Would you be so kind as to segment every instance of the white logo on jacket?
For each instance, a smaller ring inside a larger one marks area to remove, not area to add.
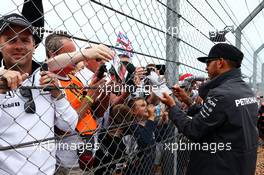
[[[201,114],[203,118],[205,118],[209,117],[216,107],[216,102],[219,101],[215,98],[208,97],[204,103],[202,108],[200,112],[200,114]]]
[[[235,100],[236,107],[241,106],[247,105],[255,103],[258,103],[256,97],[249,97],[247,98],[243,98]]]

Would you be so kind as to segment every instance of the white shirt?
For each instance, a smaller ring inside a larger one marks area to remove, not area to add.
[[[48,91],[43,96],[40,89],[31,89],[36,108],[36,113],[32,114],[26,113],[24,109],[24,105],[28,98],[22,97],[18,89],[10,92],[9,95],[4,94],[0,94],[0,147],[3,147],[18,144],[54,137],[54,127],[55,123],[61,129],[69,127],[74,129],[78,120],[78,116],[76,112],[65,98],[56,101],[54,98],[53,99]],[[55,151],[56,149],[54,141],[42,142],[41,144],[29,145],[26,147],[8,150],[4,151],[0,151],[0,174],[19,174],[23,175],[38,174],[54,174],[56,160],[55,159]],[[23,86],[32,86],[32,81],[34,85],[39,86],[39,81],[40,77],[38,68],[32,75],[32,76],[23,82]]]

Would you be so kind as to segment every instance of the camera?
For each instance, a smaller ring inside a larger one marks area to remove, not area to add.
[[[154,65],[150,67],[146,66],[148,67],[145,69],[147,73],[146,72],[146,76],[150,75],[150,74],[153,70],[155,73],[158,69],[159,72],[159,75],[164,75],[166,70],[166,68],[164,64],[160,64],[156,65],[152,64]]]
[[[147,76],[151,74],[152,71],[154,71],[155,73],[156,69],[152,67],[148,67],[147,69],[146,67],[146,72],[148,73],[144,74]]]
[[[40,68],[40,71],[48,71],[48,64],[47,63],[43,63]],[[47,88],[43,88],[43,91],[51,91],[51,89],[46,87]]]
[[[47,63],[43,63],[40,68],[40,71],[48,71],[48,64]]]
[[[101,64],[99,67],[98,71],[97,72],[97,77],[98,79],[102,79],[104,77],[104,73],[107,72],[107,69],[105,64]]]

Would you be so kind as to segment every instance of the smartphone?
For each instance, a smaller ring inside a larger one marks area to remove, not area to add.
[[[40,68],[40,71],[48,71],[48,64],[47,63],[43,63]],[[43,91],[49,91],[51,90],[47,88],[43,88]]]
[[[48,71],[48,64],[47,63],[43,63],[41,66],[40,70],[43,71]]]
[[[156,66],[157,70],[159,70],[160,75],[164,75],[166,70],[166,66],[163,64],[159,64],[157,65]]]

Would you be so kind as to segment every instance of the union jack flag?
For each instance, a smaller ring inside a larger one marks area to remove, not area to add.
[[[118,48],[122,48],[120,49],[116,49],[117,55],[125,55],[129,57],[129,58],[133,57],[133,53],[130,51],[134,51],[133,50],[131,42],[126,35],[121,32],[119,32],[117,38],[117,39],[115,47]],[[125,50],[120,50],[123,49]]]

